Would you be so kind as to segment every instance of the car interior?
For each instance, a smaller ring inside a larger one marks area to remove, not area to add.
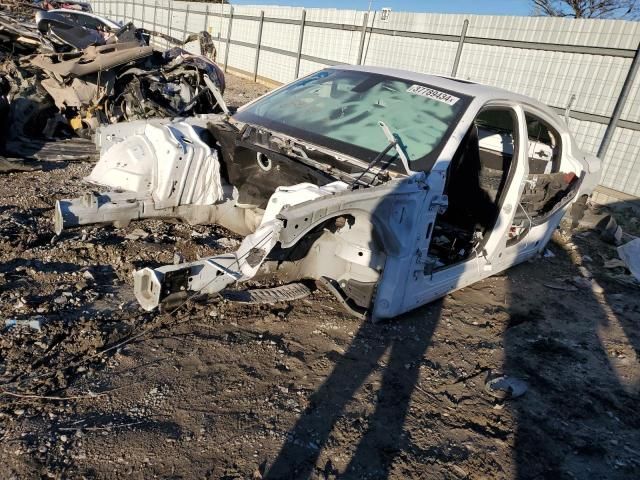
[[[430,246],[429,256],[437,258],[436,268],[442,268],[467,259],[493,227],[498,217],[500,202],[509,178],[514,153],[517,149],[517,121],[511,109],[486,109],[479,114],[454,155],[450,164],[445,190],[449,204],[445,213],[437,217]]]
[[[501,207],[501,201],[508,185],[513,166],[513,159],[518,150],[517,121],[512,110],[504,108],[492,108],[481,111],[461,143],[450,164],[445,190],[449,203],[447,211],[436,218],[429,255],[437,260],[436,270],[466,260],[480,246],[495,224]],[[526,114],[528,134],[527,151],[529,171],[513,222],[508,233],[507,244],[511,245],[520,241],[537,221],[541,221],[554,211],[579,183],[574,172],[560,172],[561,147],[559,134],[544,122],[533,115]]]

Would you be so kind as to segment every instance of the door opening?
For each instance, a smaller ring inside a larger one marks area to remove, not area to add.
[[[436,270],[467,260],[476,251],[481,247],[495,225],[499,214],[503,197],[515,166],[518,138],[518,122],[514,111],[508,108],[489,108],[480,112],[462,141],[450,164],[444,193],[448,195],[449,205],[446,212],[436,218],[429,254],[437,259]]]

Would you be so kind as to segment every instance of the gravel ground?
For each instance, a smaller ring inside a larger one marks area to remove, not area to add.
[[[292,304],[248,306],[216,298],[195,299],[173,314],[144,313],[132,296],[132,270],[172,262],[176,251],[189,260],[229,250],[238,238],[218,227],[140,221],[124,229],[105,227],[79,229],[54,237],[51,218],[55,199],[74,197],[89,189],[82,181],[92,164],[46,164],[44,171],[0,175],[0,318],[37,321],[40,331],[24,324],[6,328],[0,334],[0,478],[84,478],[251,479],[268,478],[635,479],[640,471],[640,295],[621,267],[604,268],[617,252],[592,231],[557,232],[549,248],[555,255],[525,263],[385,324],[374,325],[351,318],[322,290]],[[486,391],[485,380],[504,374],[525,384],[526,392],[518,398],[497,398]],[[239,106],[267,89],[229,75],[227,101]],[[639,223],[628,214],[625,229],[633,232]],[[593,274],[596,284],[584,279]]]

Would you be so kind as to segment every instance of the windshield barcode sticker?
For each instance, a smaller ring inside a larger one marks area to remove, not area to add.
[[[444,103],[448,105],[454,105],[458,102],[459,98],[449,94],[427,87],[419,85],[412,85],[407,91],[407,92]]]

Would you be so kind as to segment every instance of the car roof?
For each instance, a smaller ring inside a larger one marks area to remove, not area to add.
[[[368,66],[337,65],[328,68],[335,69],[357,71],[394,77],[404,80],[413,81],[426,84],[434,87],[438,87],[456,92],[473,97],[484,103],[491,100],[510,100],[535,106],[554,117],[558,115],[546,105],[533,98],[503,89],[478,83],[449,77],[427,74],[392,68]]]
[[[115,22],[107,18],[98,15],[92,12],[86,12],[78,10],[61,8],[59,9],[54,9],[47,11],[54,13],[62,13],[75,15],[89,17],[99,20],[113,29],[117,29],[121,27]]]

